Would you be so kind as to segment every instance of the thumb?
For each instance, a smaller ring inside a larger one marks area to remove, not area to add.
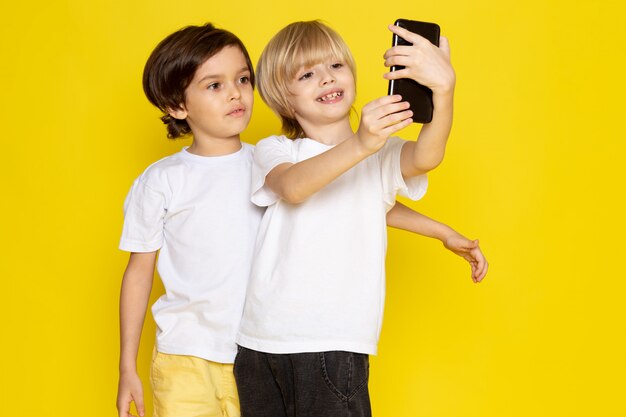
[[[143,395],[141,393],[137,394],[134,394],[133,397],[137,411],[139,416],[142,417],[145,415],[145,408],[143,399]]]
[[[471,249],[477,248],[479,245],[479,241],[480,240],[476,239],[472,241],[471,241],[469,245],[467,246]]]
[[[439,47],[445,54],[449,59],[450,56],[450,47],[449,42],[447,37],[443,36],[441,36],[439,42]]]

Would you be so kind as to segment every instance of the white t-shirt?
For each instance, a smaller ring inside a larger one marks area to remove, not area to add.
[[[261,206],[268,206],[260,227],[242,321],[236,343],[248,348],[268,353],[290,353],[341,350],[361,353],[376,354],[383,313],[385,288],[386,212],[394,205],[397,192],[416,200],[423,196],[427,187],[427,176],[414,177],[405,183],[400,168],[400,154],[404,140],[392,137],[381,150],[355,166],[301,204],[292,205],[281,199],[264,184],[266,175],[276,166],[284,162],[297,163],[327,151],[331,147],[310,139],[291,140],[283,136],[273,136],[259,142],[256,148],[252,173],[252,201]]]
[[[189,153],[184,149],[151,165],[134,183],[125,201],[125,216],[120,249],[131,252],[149,252],[160,250],[157,267],[166,291],[151,308],[157,327],[157,350],[164,353],[194,356],[221,363],[233,363],[236,353],[235,336],[241,316],[253,253],[255,239],[263,210],[250,202],[250,177],[254,147],[243,143],[241,150],[229,155],[214,157],[203,157]]]

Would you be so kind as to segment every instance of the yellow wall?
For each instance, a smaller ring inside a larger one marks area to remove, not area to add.
[[[70,0],[61,2],[6,2],[0,17],[2,123],[1,202],[0,407],[3,415],[52,416],[73,415],[114,416],[118,347],[117,298],[127,255],[116,250],[122,223],[122,201],[132,181],[150,163],[179,149],[185,142],[167,142],[156,112],[143,96],[140,79],[144,62],[157,41],[183,25],[212,21],[237,33],[249,47],[254,62],[270,36],[290,21],[322,18],[339,31],[353,49],[359,67],[358,106],[387,91],[381,56],[392,38],[384,26],[399,17],[439,22],[450,41],[458,77],[455,125],[444,164],[431,174],[431,187],[425,199],[410,205],[480,240],[492,266],[484,284],[472,286],[467,265],[436,242],[395,231],[390,232],[387,309],[379,356],[372,360],[371,392],[375,416],[463,417],[624,415],[624,307],[625,191],[622,170],[626,165],[624,123],[625,5],[619,0],[578,2],[541,0],[510,2],[496,0],[397,2],[352,1],[266,2]],[[259,99],[245,139],[253,143],[280,127]],[[155,326],[147,319],[138,365],[146,383]],[[409,128],[402,136],[415,137],[417,128]],[[157,284],[153,298],[163,289]]]

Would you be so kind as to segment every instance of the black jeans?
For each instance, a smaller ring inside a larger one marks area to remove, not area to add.
[[[371,409],[367,384],[369,375],[369,355],[339,351],[312,353],[282,354],[268,354],[240,347],[235,363],[234,370],[240,401],[242,417],[371,417]]]

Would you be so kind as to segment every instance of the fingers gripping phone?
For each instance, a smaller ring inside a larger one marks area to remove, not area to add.
[[[433,109],[432,92],[429,88],[422,85],[411,79],[403,78],[389,81],[388,95],[397,94],[402,96],[403,100],[410,102],[410,108],[413,112],[413,121],[419,123],[428,123],[432,120],[433,114]],[[434,45],[439,46],[440,28],[437,24],[403,19],[398,19],[394,24],[419,35],[429,40]],[[392,46],[405,45],[413,45],[396,34],[393,34]],[[401,66],[392,66],[390,71],[397,71],[406,67]]]

